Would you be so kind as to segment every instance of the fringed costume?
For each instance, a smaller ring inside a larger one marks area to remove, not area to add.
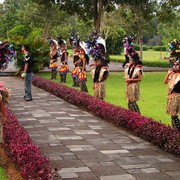
[[[94,90],[94,97],[101,99],[104,99],[106,95],[106,84],[105,82],[109,74],[108,68],[107,66],[103,66],[101,63],[98,67],[96,64],[95,70],[94,68],[91,72],[92,73],[92,77],[94,84],[93,88]]]
[[[68,62],[67,64],[68,58],[68,53],[66,49],[63,49],[62,51],[62,55],[60,57],[60,61],[61,63],[59,71],[60,73],[60,82],[65,83],[66,83],[66,75],[69,71]]]
[[[175,128],[180,132],[180,121],[178,117],[178,114],[180,114],[180,40],[179,40],[173,39],[175,40],[170,41],[168,51],[170,55],[169,59],[171,67],[168,71],[168,72],[164,80],[164,84],[168,84],[168,90],[167,103],[166,110],[167,114],[171,115],[172,122],[172,126]]]
[[[73,61],[74,67],[71,71],[71,75],[73,80],[73,87],[76,86],[78,87],[79,86],[78,79],[78,66],[79,56],[79,52],[76,48],[75,53],[73,56]]]
[[[128,106],[129,110],[131,110],[139,113],[140,115],[140,111],[138,106],[136,102],[137,101],[139,100],[140,94],[139,82],[141,81],[142,77],[142,66],[138,64],[137,65],[133,63],[128,63],[126,66],[125,72],[126,88],[126,97],[128,101]]]
[[[87,93],[88,93],[88,89],[86,84],[87,78],[86,67],[85,69],[86,64],[86,60],[84,55],[81,55],[79,56],[80,58],[78,62],[78,64],[77,75],[79,84],[81,91],[83,91]]]
[[[55,43],[53,42],[51,45],[50,57],[50,61],[49,68],[51,71],[51,79],[56,79],[57,73],[58,61],[57,63],[58,53],[57,48]]]
[[[171,115],[172,121],[172,126],[178,130],[180,133],[180,121],[178,117],[178,114],[180,114],[180,72],[172,72],[168,77],[167,79],[169,88],[168,93],[167,99],[166,112],[167,114]]]

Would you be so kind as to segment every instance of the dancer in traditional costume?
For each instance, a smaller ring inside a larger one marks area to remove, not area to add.
[[[108,61],[105,59],[103,55],[100,56],[96,57],[95,58],[95,67],[91,72],[93,81],[94,97],[98,98],[103,100],[105,98],[106,94],[106,83],[105,83],[107,78],[109,74],[108,65],[107,66]]]
[[[164,84],[168,84],[168,93],[167,100],[166,113],[170,115],[171,115],[172,121],[172,126],[178,130],[180,133],[180,121],[178,117],[178,114],[180,114],[180,58],[176,58],[178,59],[173,63],[173,68],[169,69],[167,74],[164,80]]]
[[[86,65],[89,64],[89,58],[86,51],[84,44],[81,42],[78,44],[80,45],[79,56],[79,60],[77,62],[78,70],[77,77],[78,75],[78,80],[81,91],[83,91],[87,93],[88,93],[88,89],[86,83],[87,80]]]
[[[129,56],[130,62],[126,64],[125,73],[126,91],[126,97],[128,101],[128,109],[132,111],[134,111],[140,114],[140,112],[139,108],[137,104],[138,99],[139,101],[140,93],[139,83],[142,79],[142,76],[143,72],[142,67],[142,63],[140,60],[139,56],[137,52],[132,52],[134,53],[129,53]]]
[[[128,62],[129,64],[129,56],[128,55],[129,51],[134,51],[134,47],[135,37],[136,36],[132,35],[128,37],[125,35],[123,41],[124,50],[125,60],[123,64],[122,65],[123,69]]]
[[[56,79],[57,73],[58,61],[57,63],[58,54],[57,47],[56,43],[52,41],[50,45],[51,45],[50,54],[50,62],[49,67],[51,71],[51,79]]]
[[[66,41],[62,39],[57,43],[59,44],[61,53],[60,58],[60,66],[59,70],[60,76],[60,83],[66,83],[66,76],[69,71],[68,62],[68,54],[66,46]]]
[[[73,81],[73,86],[72,84],[73,87],[76,86],[78,87],[79,86],[78,79],[78,75],[77,77],[78,73],[78,62],[80,58],[79,57],[79,48],[74,48],[74,53],[72,59],[74,66],[74,67],[71,71],[71,73]]]

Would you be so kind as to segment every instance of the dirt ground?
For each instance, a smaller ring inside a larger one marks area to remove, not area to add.
[[[4,149],[4,147],[2,143],[0,143],[0,163],[3,168],[4,166],[8,179],[9,180],[23,180],[23,179],[20,173],[15,165],[7,155]]]

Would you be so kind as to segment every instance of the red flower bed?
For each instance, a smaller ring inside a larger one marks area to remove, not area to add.
[[[167,151],[180,156],[180,134],[177,130],[158,122],[153,120],[153,119],[142,116],[137,113],[130,111],[106,102],[89,95],[81,91],[76,90],[42,78],[40,77],[34,76],[33,80],[33,84],[38,87],[43,89],[63,99],[77,106],[82,107],[94,113],[99,117],[119,126],[127,129],[136,135]]]
[[[7,153],[12,160],[18,167],[19,168],[23,178],[26,179],[39,179],[48,180],[52,179],[51,168],[50,164],[48,159],[42,155],[38,147],[34,144],[32,140],[29,136],[28,134],[18,121],[11,111],[7,107],[6,110],[7,120],[3,127],[4,133],[4,142]]]

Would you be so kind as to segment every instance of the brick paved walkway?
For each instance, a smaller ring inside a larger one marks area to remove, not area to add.
[[[57,176],[53,179],[69,179],[92,180],[146,180],[163,180],[180,179],[180,158],[165,152],[143,140],[135,136],[134,136],[120,128],[116,127],[109,123],[85,111],[81,110],[77,107],[68,103],[61,99],[45,91],[33,86],[33,101],[27,102],[23,100],[23,79],[12,77],[0,77],[0,81],[4,81],[6,86],[12,90],[10,103],[9,105],[16,116],[34,141],[40,148],[44,155],[50,158],[51,163],[54,168],[57,168]]]

